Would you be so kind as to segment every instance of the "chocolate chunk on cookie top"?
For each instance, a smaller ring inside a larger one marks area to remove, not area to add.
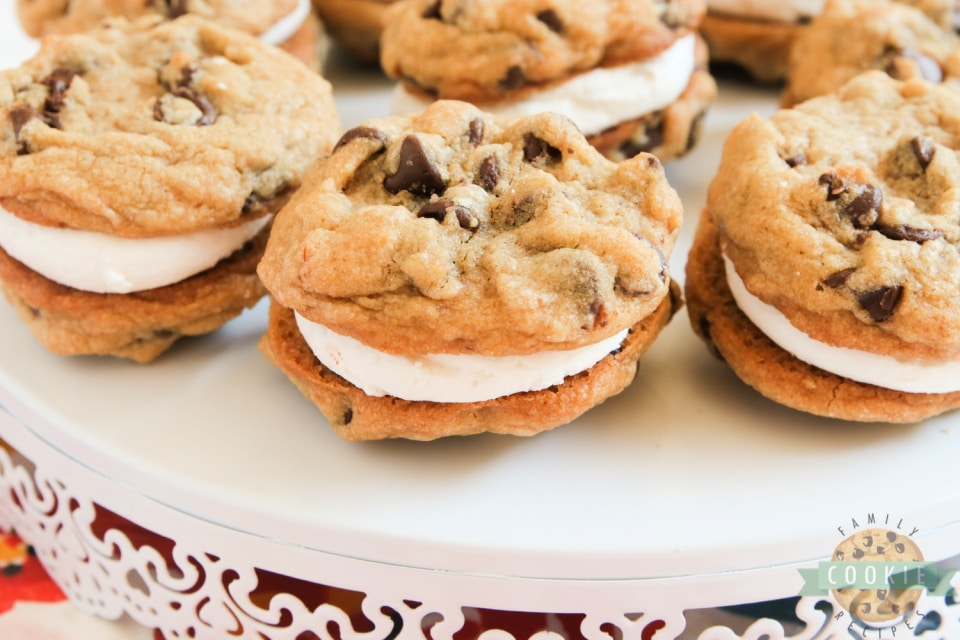
[[[645,153],[618,165],[601,156],[568,119],[550,113],[516,120],[495,117],[461,101],[438,101],[421,114],[370,121],[346,133],[331,156],[313,166],[303,185],[277,217],[259,272],[277,307],[290,311],[289,320],[278,310],[262,347],[337,424],[343,408],[330,398],[347,395],[359,402],[382,396],[413,403],[417,424],[432,426],[414,436],[411,415],[382,417],[354,405],[348,438],[400,436],[423,438],[480,431],[533,432],[564,422],[620,389],[632,378],[638,356],[669,317],[672,301],[667,263],[682,218],[681,204],[656,158]],[[533,411],[517,425],[519,405],[510,404],[509,418],[493,407],[460,409],[456,419],[444,408],[422,409],[422,404],[485,403],[536,391],[522,402],[547,402],[548,387],[581,394],[579,401],[562,401],[563,413]],[[317,372],[330,370],[350,382],[349,391],[336,387]],[[609,367],[618,372],[619,382],[585,382]],[[308,343],[301,356],[291,356],[288,345],[294,340]],[[377,431],[377,424],[396,427],[389,433]]]
[[[752,116],[734,128],[726,142],[720,167],[710,186],[701,229],[688,266],[688,295],[695,330],[715,344],[739,373],[768,394],[806,410],[855,419],[910,421],[960,405],[960,157],[959,94],[922,80],[900,82],[877,70],[856,77],[833,95],[810,100],[792,109],[783,109],[768,119]],[[790,390],[773,375],[761,381],[743,351],[766,342],[731,335],[732,324],[747,326],[722,310],[735,309],[785,354],[761,358],[765,367],[792,358],[809,365],[784,364],[795,384]],[[857,387],[861,404],[839,400],[848,389]],[[819,401],[805,396],[804,390],[821,389]]]

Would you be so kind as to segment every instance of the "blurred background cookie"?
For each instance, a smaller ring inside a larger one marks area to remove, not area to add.
[[[311,0],[327,31],[336,43],[351,57],[358,62],[372,66],[379,66],[380,38],[384,24],[387,7],[397,0]]]
[[[321,68],[326,46],[322,27],[311,9],[310,0],[17,0],[17,12],[24,30],[33,37],[55,34],[79,33],[94,28],[105,18],[114,17],[133,19],[148,15],[157,15],[170,19],[189,14],[200,16],[225,27],[236,29],[258,37],[264,42],[284,49],[317,71]]]
[[[701,26],[701,32],[708,44],[711,62],[733,65],[745,71],[759,82],[781,82],[786,76],[791,44],[801,27],[822,11],[824,0],[707,0],[708,10]]]
[[[696,32],[705,10],[704,0],[603,2],[508,0],[481,3],[458,0],[405,0],[392,7],[381,41],[381,62],[385,73],[399,81],[394,93],[393,112],[401,114],[418,112],[435,99],[467,100],[490,112],[518,116],[553,110],[572,119],[594,146],[611,159],[620,160],[646,150],[664,161],[683,155],[695,144],[701,119],[716,95],[716,85],[707,68],[707,51]]]

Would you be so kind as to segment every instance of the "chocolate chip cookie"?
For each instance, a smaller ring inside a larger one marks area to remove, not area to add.
[[[62,354],[113,354],[143,362],[154,358],[180,336],[210,332],[254,303],[265,293],[255,273],[272,217],[296,189],[307,166],[330,149],[341,131],[329,83],[279,50],[239,31],[223,29],[193,15],[167,21],[153,16],[132,21],[113,19],[89,33],[46,37],[37,56],[0,75],[0,274],[5,294],[45,346]]]
[[[34,0],[17,0],[17,14],[24,29],[30,36],[41,37],[46,35],[80,33],[96,27],[106,18],[119,17],[130,20],[149,15],[160,16],[170,19],[189,14],[205,18],[227,28],[237,29],[261,38],[268,44],[279,46],[315,69],[320,69],[322,53],[322,30],[316,16],[311,14],[310,0]]]
[[[704,0],[605,2],[503,0],[488,3],[471,0],[413,0],[392,6],[381,39],[381,63],[385,73],[399,81],[394,103],[394,114],[415,113],[437,98],[468,101],[490,112],[516,117],[550,110],[571,118],[604,155],[616,160],[646,150],[665,160],[684,154],[696,140],[700,118],[716,96],[716,84],[706,68],[708,51],[696,32],[705,10]]]
[[[312,0],[313,5],[329,34],[343,49],[347,54],[357,61],[367,65],[379,65],[380,47],[380,37],[384,27],[386,16],[386,8],[397,0]]]
[[[952,13],[943,2],[876,0],[829,0],[822,13],[796,37],[791,52],[787,83],[781,101],[784,106],[790,106],[807,99],[834,91],[851,78],[864,70],[875,69],[884,71],[893,77],[902,80],[917,78],[956,86],[960,77],[960,40],[952,25]]]
[[[869,71],[849,82],[836,94],[813,99],[766,119],[754,115],[737,125],[729,135],[687,265],[686,293],[692,326],[745,381],[772,399],[794,408],[829,417],[863,421],[913,422],[960,406],[960,246],[960,226],[956,215],[960,166],[956,150],[960,145],[960,94],[920,80],[900,82],[879,71]]]
[[[440,100],[416,116],[397,116],[368,122],[345,133],[330,156],[314,165],[303,185],[277,217],[259,272],[273,299],[273,311],[261,349],[317,404],[340,435],[351,440],[396,437],[424,439],[486,431],[529,435],[567,422],[627,386],[635,374],[638,359],[677,307],[666,266],[682,217],[681,204],[656,157],[643,153],[618,165],[601,156],[568,119],[550,113],[515,119],[492,116],[465,102]],[[557,364],[530,365],[543,359],[565,361],[585,357],[579,368],[547,381],[532,381]],[[360,358],[373,363],[352,380],[351,365]],[[391,371],[386,382],[370,382],[377,369]]]

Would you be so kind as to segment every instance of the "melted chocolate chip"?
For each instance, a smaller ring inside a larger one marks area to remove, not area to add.
[[[558,160],[562,158],[562,154],[559,149],[552,146],[545,141],[530,132],[524,134],[523,138],[524,142],[524,160],[528,162],[532,162],[545,155],[554,160]]]
[[[818,184],[827,186],[826,201],[832,201],[837,200],[846,189],[846,185],[843,179],[839,177],[833,172],[828,172],[821,175],[818,180]]]
[[[44,110],[50,112],[59,112],[62,107],[67,92],[76,74],[75,72],[64,68],[57,68],[41,81],[48,88],[49,93],[44,106]]]
[[[218,115],[216,108],[206,96],[186,87],[178,87],[169,92],[175,97],[185,99],[193,103],[201,111],[201,116],[194,125],[198,126],[205,126],[214,123]],[[154,105],[153,117],[158,121],[164,122],[166,120],[161,101],[157,100]]]
[[[455,205],[451,200],[442,199],[426,203],[421,207],[417,213],[417,218],[429,218],[441,222],[446,218],[447,208]]]
[[[873,321],[878,323],[886,321],[893,316],[894,311],[902,296],[903,290],[903,286],[889,286],[862,293],[858,295],[858,302],[863,309],[867,311]]]
[[[526,81],[526,77],[521,66],[515,65],[509,68],[505,76],[500,80],[499,85],[501,89],[507,91],[516,89],[524,85]]]
[[[921,167],[924,171],[932,161],[936,151],[935,143],[929,138],[925,136],[918,136],[910,140],[911,148]]]
[[[166,7],[166,14],[169,19],[174,19],[184,15],[187,13],[187,0],[163,0]]]
[[[359,126],[350,129],[344,133],[334,146],[333,152],[335,152],[355,139],[364,138],[379,140],[385,148],[388,141],[386,135],[381,131],[371,127],[363,126]]]
[[[830,288],[837,288],[844,285],[852,274],[857,270],[854,268],[848,268],[835,272],[827,277],[821,282],[826,286]]]
[[[499,180],[499,163],[496,156],[491,155],[484,158],[479,167],[478,174],[477,184],[489,193],[493,192],[497,185]]]
[[[864,185],[861,193],[843,207],[841,211],[841,215],[851,220],[854,227],[858,229],[868,229],[876,222],[879,215],[879,209],[882,204],[882,192],[877,188],[871,185]]]
[[[419,139],[413,135],[408,135],[402,140],[397,172],[384,180],[384,188],[393,195],[405,190],[417,196],[426,197],[436,194],[441,194],[446,189],[446,185],[438,168],[427,155]]]
[[[794,168],[798,166],[805,165],[807,162],[807,158],[803,152],[798,152],[792,156],[785,158],[784,157],[784,161],[790,168]]]
[[[458,223],[463,229],[470,230],[475,230],[479,228],[480,224],[479,219],[467,208],[459,205],[454,208]]]
[[[551,9],[547,9],[541,11],[536,14],[536,18],[548,27],[552,31],[556,33],[561,33],[564,28],[564,24],[562,20],[555,10]]]
[[[20,131],[27,122],[38,115],[36,111],[31,105],[24,104],[15,106],[10,110],[9,115],[15,139],[18,141],[17,155],[25,155],[29,153],[29,149],[25,141],[21,141],[19,137]]]
[[[874,228],[884,236],[893,240],[902,241],[909,241],[921,244],[933,240],[944,237],[944,233],[937,229],[925,229],[913,227],[906,225],[886,225],[878,224]]]
[[[437,0],[426,8],[422,15],[423,19],[433,19],[440,20],[442,19],[441,8],[441,0]]]
[[[342,421],[343,425],[348,425],[352,422],[353,416],[353,409],[348,407],[345,411],[343,415]]]
[[[477,146],[483,139],[484,131],[484,121],[480,118],[475,118],[469,123],[468,132],[468,140],[473,146]]]
[[[642,152],[650,152],[662,144],[665,136],[664,129],[664,123],[661,117],[648,121],[645,125],[644,134],[642,140],[632,139],[628,140],[621,144],[619,148],[620,153],[626,158],[631,158]]]

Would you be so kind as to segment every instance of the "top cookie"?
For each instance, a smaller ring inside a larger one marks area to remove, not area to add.
[[[916,78],[932,81],[956,83],[960,75],[960,40],[952,26],[945,28],[946,23],[952,20],[956,10],[948,10],[946,0],[829,0],[821,15],[797,34],[791,49],[787,83],[782,100],[785,107],[833,91],[863,70],[879,69],[900,80]]]
[[[36,37],[53,34],[79,33],[95,27],[106,18],[113,17],[133,19],[149,15],[161,16],[170,19],[189,14],[209,19],[225,27],[238,29],[257,36],[284,17],[292,13],[297,6],[297,0],[59,0],[17,0],[17,12],[24,29],[30,35]]]
[[[435,97],[460,99],[480,103],[513,94],[530,85],[543,85],[598,66],[645,59],[667,48],[679,37],[695,30],[705,11],[705,0],[631,0],[627,2],[562,0],[412,0],[391,6],[381,40],[381,63],[385,72]]]
[[[858,76],[833,95],[810,100],[766,119],[753,115],[733,129],[726,142],[720,168],[708,191],[708,208],[720,231],[721,244],[750,293],[781,311],[794,326],[820,342],[912,360],[945,361],[960,358],[960,157],[960,94],[923,81],[898,82],[882,72],[871,71]]]
[[[520,354],[579,347],[613,335],[649,315],[668,294],[667,260],[681,221],[681,204],[656,158],[645,153],[618,165],[599,154],[568,119],[551,113],[507,122],[459,101],[438,101],[418,115],[374,120],[344,134],[332,155],[313,166],[303,185],[277,217],[259,275],[278,302],[327,327],[381,351],[407,355],[430,353]]]
[[[341,131],[329,83],[284,53],[238,31],[225,29],[191,15],[168,21],[152,16],[135,21],[113,20],[91,33],[45,38],[38,54],[20,67],[0,74],[0,206],[31,222],[137,237],[182,233],[226,224],[276,210],[298,184],[305,167],[330,148]]]

